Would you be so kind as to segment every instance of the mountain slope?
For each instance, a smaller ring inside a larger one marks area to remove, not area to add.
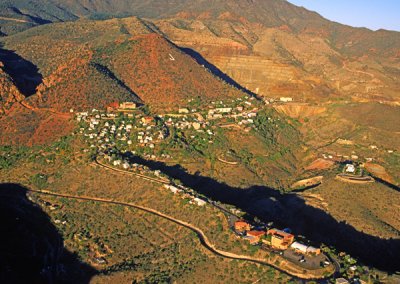
[[[22,0],[4,0],[0,5],[0,17],[25,21],[27,28],[31,26],[50,22],[67,21],[75,20],[82,17],[110,17],[131,15],[148,18],[168,18],[178,15],[188,18],[235,20],[239,19],[243,22],[249,22],[261,24],[265,27],[277,27],[286,26],[296,33],[305,32],[315,35],[323,35],[333,43],[336,47],[352,53],[359,53],[360,49],[378,48],[379,52],[393,54],[400,45],[400,33],[385,31],[372,32],[366,29],[354,28],[329,21],[317,14],[283,0],[189,0],[177,0],[173,1],[157,0],[140,1],[136,0],[116,0],[112,1],[104,0],[71,0],[67,1],[53,0],[38,0],[34,1]],[[25,22],[13,22],[18,26]],[[11,21],[4,21],[9,26]],[[352,45],[348,45],[349,41],[353,41]]]
[[[181,16],[173,18],[153,21],[160,31],[178,45],[195,50],[217,67],[248,89],[261,95],[277,97],[284,96],[293,97],[297,100],[313,101],[330,100],[340,97],[361,96],[365,99],[385,100],[394,101],[398,100],[399,80],[399,59],[395,56],[390,56],[390,52],[384,56],[378,55],[378,49],[362,49],[363,55],[357,55],[344,52],[335,47],[326,36],[305,32],[295,32],[289,26],[269,28],[252,23],[239,20],[185,18]]]
[[[0,117],[8,110],[9,110],[14,103],[20,101],[24,99],[24,97],[19,91],[15,85],[11,78],[4,70],[4,65],[0,60]]]
[[[159,29],[160,33],[179,46],[193,49],[250,91],[267,96],[288,96],[313,101],[323,99],[331,100],[337,97],[353,97],[371,100],[386,100],[392,102],[398,100],[400,65],[400,33],[382,30],[374,32],[364,28],[355,28],[329,21],[317,14],[283,0],[180,0],[168,1],[154,0],[140,1],[116,0],[112,1],[102,0],[71,0],[67,1],[51,0],[42,0],[35,2],[24,0],[12,1],[8,0],[1,4],[3,16],[21,21],[37,24],[64,21],[74,21],[81,18],[102,18],[134,15],[151,19],[154,29]]]
[[[131,101],[148,104],[152,108],[167,111],[187,102],[191,98],[198,97],[200,102],[207,104],[213,99],[244,96],[242,92],[213,75],[173,44],[149,28],[138,18],[126,18],[103,21],[82,20],[73,22],[44,25],[3,39],[4,50],[12,51],[22,60],[34,65],[41,80],[36,86],[33,94],[21,98],[22,106],[13,108],[8,116],[0,120],[4,142],[14,135],[21,137],[13,140],[23,143],[29,140],[40,128],[45,129],[50,127],[40,125],[57,117],[56,125],[61,125],[70,109],[80,111],[96,108],[102,109],[114,102]],[[20,79],[16,71],[14,79]],[[50,119],[46,111],[53,115]],[[52,135],[44,135],[50,139]]]
[[[36,28],[4,39],[5,48],[14,50],[23,57],[37,65],[43,77],[43,83],[38,86],[38,94],[29,99],[36,102],[41,106],[49,107],[53,106],[62,111],[71,108],[86,109],[88,105],[95,107],[102,107],[113,100],[142,100],[146,103],[157,105],[164,104],[176,104],[193,97],[198,96],[205,100],[229,96],[240,96],[240,92],[224,83],[208,72],[191,58],[161,36],[155,33],[140,20],[136,18],[127,18],[104,21],[81,21],[48,25]],[[86,106],[82,101],[84,97],[87,102]],[[41,43],[47,42],[46,46]]]

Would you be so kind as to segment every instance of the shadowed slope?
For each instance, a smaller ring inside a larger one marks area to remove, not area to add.
[[[5,283],[89,283],[90,279],[96,272],[93,268],[80,262],[77,257],[63,248],[63,241],[61,237],[47,215],[35,204],[31,202],[27,196],[26,192],[21,186],[14,184],[0,184],[0,216],[1,224],[0,233],[0,282]]]
[[[188,174],[180,165],[169,166],[161,162],[147,161],[135,156],[131,162],[143,164],[154,170],[160,170],[172,178],[180,180],[182,184],[191,188],[202,194],[222,203],[231,204],[267,222],[272,220],[280,226],[291,228],[295,234],[302,235],[317,243],[322,243],[333,246],[340,251],[344,251],[360,259],[364,264],[373,266],[384,271],[393,272],[398,271],[400,262],[400,239],[382,239],[376,236],[369,235],[359,231],[344,222],[339,222],[322,210],[306,204],[304,200],[295,194],[282,194],[278,191],[264,186],[255,186],[245,189],[235,188],[206,176]]]
[[[82,21],[42,26],[5,39],[5,46],[17,49],[18,53],[38,65],[44,76],[42,84],[38,86],[38,93],[30,98],[29,102],[37,107],[51,108],[60,111],[65,111],[71,108],[78,110],[84,110],[90,108],[103,108],[112,101],[142,101],[154,106],[163,105],[171,106],[184,103],[190,98],[199,97],[205,101],[218,98],[234,97],[243,96],[242,92],[220,80],[194,61],[191,57],[182,52],[173,44],[147,27],[139,18],[128,18],[103,21]],[[48,42],[45,47],[41,42]]]

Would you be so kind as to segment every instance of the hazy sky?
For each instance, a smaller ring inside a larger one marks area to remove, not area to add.
[[[376,30],[381,28],[400,31],[400,0],[287,0],[290,2],[298,6],[302,6],[306,8],[317,12],[327,19],[353,26],[360,27],[365,27]]]

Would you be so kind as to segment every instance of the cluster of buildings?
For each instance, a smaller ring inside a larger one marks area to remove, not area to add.
[[[152,116],[145,115],[134,102],[113,103],[108,106],[106,111],[102,111],[94,109],[90,111],[76,113],[76,118],[80,126],[79,133],[83,135],[89,143],[90,147],[100,153],[104,153],[107,149],[116,148],[122,151],[130,151],[143,156],[147,156],[153,159],[157,159],[158,154],[168,154],[164,151],[158,153],[157,149],[162,149],[157,146],[166,140],[173,131],[179,131],[184,132],[185,138],[195,145],[201,145],[203,149],[208,144],[214,143],[216,122],[227,127],[233,124],[242,125],[248,125],[254,123],[254,119],[257,115],[258,105],[253,98],[246,96],[245,97],[223,101],[211,102],[209,106],[203,109],[184,107],[179,108],[177,113],[167,114]],[[126,163],[121,162],[122,167],[128,167]],[[118,161],[110,161],[113,163],[118,163]],[[167,158],[158,157],[161,159]]]
[[[133,103],[126,102],[119,105],[118,111],[124,108],[128,112],[123,112],[118,114],[114,112],[104,112],[94,109],[89,112],[82,112],[76,113],[76,119],[81,125],[79,132],[88,140],[91,148],[98,148],[99,152],[103,152],[111,147],[120,146],[118,147],[128,150],[132,150],[136,147],[144,148],[150,151],[155,148],[155,145],[167,137],[168,133],[167,128],[157,125],[155,117],[146,116],[139,112],[137,113],[133,112]]]
[[[149,177],[161,179],[168,183],[169,179],[162,173],[158,170],[151,170],[146,166],[136,163],[132,163],[128,157],[128,153],[124,156],[118,154],[106,153],[101,153],[97,158],[98,162],[104,163],[115,168],[124,170],[147,176]]]
[[[207,108],[203,109],[184,107],[180,107],[177,113],[160,116],[164,121],[165,125],[169,127],[174,127],[180,130],[193,130],[197,132],[188,136],[192,139],[201,138],[199,139],[208,140],[200,133],[204,133],[209,136],[208,143],[213,143],[213,139],[210,137],[215,133],[212,129],[216,124],[223,126],[243,126],[249,131],[251,127],[245,127],[254,124],[254,119],[257,115],[259,107],[252,97],[244,96],[243,98],[231,99],[224,101],[211,101]]]
[[[181,198],[189,201],[189,204],[193,204],[201,207],[206,205],[208,203],[206,199],[204,198],[197,197],[195,191],[189,188],[181,186],[178,187],[174,185],[169,184],[165,184],[164,186],[165,188],[170,190],[173,194],[180,194]]]
[[[232,118],[240,125],[250,124],[255,123],[253,119],[257,116],[258,108],[254,102],[254,98],[245,96],[244,98],[237,98],[236,100],[232,100],[224,102],[223,101],[215,102],[211,102],[206,115],[207,119],[212,120],[226,118]]]
[[[243,220],[239,220],[234,223],[234,229],[236,233],[240,235],[247,240],[253,245],[263,244],[270,248],[277,250],[285,250],[290,249],[298,253],[305,255],[319,255],[322,251],[318,248],[317,248],[303,244],[299,242],[295,241],[295,236],[286,230],[281,230],[273,228],[266,230],[260,230],[252,229],[252,227],[247,221]]]

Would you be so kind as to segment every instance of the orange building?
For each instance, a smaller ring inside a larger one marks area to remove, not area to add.
[[[266,241],[265,242],[270,245],[274,248],[283,250],[288,249],[288,248],[294,241],[294,235],[285,232],[281,230],[275,229],[271,229],[267,231],[267,235],[268,237]]]
[[[250,237],[249,240],[251,244],[255,244],[260,242],[261,237],[265,235],[265,233],[264,231],[260,231],[252,230],[253,231],[248,231],[246,235],[249,237]]]
[[[250,225],[250,224],[243,220],[239,220],[235,222],[234,227],[236,231],[240,232],[249,231],[251,230]]]
[[[153,117],[147,116],[146,117],[142,117],[142,119],[141,119],[144,124],[154,124],[154,122],[155,122]]]

